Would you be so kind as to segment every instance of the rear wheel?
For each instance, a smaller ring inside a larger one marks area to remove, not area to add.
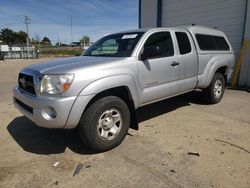
[[[217,72],[216,72],[213,78],[209,87],[204,90],[206,97],[206,99],[209,103],[214,104],[220,102],[224,94],[225,86],[225,79],[223,75],[221,73]]]
[[[94,150],[99,152],[109,150],[117,146],[122,142],[126,135],[130,124],[130,113],[129,109],[127,105],[124,101],[117,97],[113,96],[109,96],[98,100],[93,103],[83,114],[80,121],[79,126],[79,130],[80,136],[84,143],[89,147]]]

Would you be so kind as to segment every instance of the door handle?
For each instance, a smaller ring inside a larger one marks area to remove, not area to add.
[[[179,64],[180,63],[173,61],[175,62],[172,62],[171,66],[178,66]]]

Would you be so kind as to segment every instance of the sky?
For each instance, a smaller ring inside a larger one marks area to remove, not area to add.
[[[71,43],[71,16],[72,18],[72,27],[73,41],[78,41],[84,34],[90,37],[91,42],[94,42],[104,35],[119,31],[134,29],[138,28],[138,0],[0,0],[0,29],[9,28],[18,31],[26,31],[24,21],[24,16],[29,16],[30,20],[29,29],[30,38],[41,39],[45,36],[47,36],[53,44],[59,41],[63,43]]]

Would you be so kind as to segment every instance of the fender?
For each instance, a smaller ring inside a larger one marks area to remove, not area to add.
[[[230,65],[230,64],[226,58],[226,60],[222,58],[214,57],[216,58],[212,58],[208,63],[202,75],[198,75],[198,81],[199,79],[198,88],[205,88],[209,86],[212,80],[214,75],[219,68],[223,67],[227,67],[227,72]]]
[[[135,108],[139,107],[139,95],[138,88],[132,76],[130,75],[115,75],[113,76],[105,77],[97,80],[89,84],[85,87],[82,89],[73,105],[73,106],[68,117],[68,119],[65,128],[67,129],[71,129],[76,127],[87,105],[91,100],[94,97],[99,93],[106,90],[121,86],[125,86],[129,88],[131,94],[133,99]]]
[[[133,99],[135,108],[139,107],[139,104],[140,98],[138,86],[135,81],[135,80],[132,76],[127,74],[122,74],[124,75],[117,75],[105,77],[97,80],[89,84],[84,88],[82,90],[79,95],[81,96],[94,95],[95,95],[103,91],[117,87],[124,86],[128,87],[128,89],[129,89]]]

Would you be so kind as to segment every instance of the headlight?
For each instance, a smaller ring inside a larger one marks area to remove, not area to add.
[[[53,95],[62,93],[69,89],[70,86],[73,80],[74,76],[73,74],[66,74],[62,75],[46,75],[42,78],[40,88],[40,93],[43,94],[49,94]]]

